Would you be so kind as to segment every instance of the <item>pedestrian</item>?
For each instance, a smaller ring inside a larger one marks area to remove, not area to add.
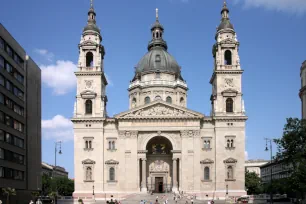
[[[191,198],[191,204],[193,204],[193,198]]]
[[[0,204],[2,204],[2,201],[0,199]]]
[[[38,200],[37,199],[36,204],[42,204],[42,202],[39,197]]]
[[[29,203],[30,204],[34,204],[34,203],[31,199]]]
[[[143,204],[143,200],[142,201],[141,199],[140,204]]]

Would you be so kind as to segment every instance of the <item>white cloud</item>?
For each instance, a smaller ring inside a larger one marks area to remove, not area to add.
[[[53,88],[53,92],[57,95],[62,95],[73,89],[76,85],[76,78],[74,73],[77,69],[77,65],[70,61],[64,61],[60,60],[55,63],[57,64],[47,65],[41,65],[40,67],[42,71],[42,80],[48,87]]]
[[[245,151],[245,160],[248,160],[248,153],[249,152]]]
[[[53,139],[57,141],[62,140],[60,141],[66,142],[64,141],[69,141],[73,140],[74,135],[73,130],[73,126],[72,122],[68,119],[61,115],[57,115],[52,118],[53,119],[47,120],[42,120],[42,127],[43,137],[46,139]]]
[[[241,2],[247,7],[263,7],[269,9],[275,10],[283,12],[288,12],[296,14],[302,14],[306,12],[306,1],[304,0],[234,0],[234,2]]]
[[[46,59],[51,62],[53,61],[54,55],[53,53],[48,51],[49,50],[43,49],[36,49],[33,51],[40,55],[44,57]]]

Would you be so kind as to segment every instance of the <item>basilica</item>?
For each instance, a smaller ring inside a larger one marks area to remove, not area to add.
[[[96,13],[92,4],[89,11],[87,24],[84,28],[79,45],[79,53],[78,68],[75,73],[77,80],[77,90],[72,121],[74,128],[74,155],[75,189],[73,196],[77,198],[84,198],[94,196],[96,200],[108,198],[112,195],[122,197],[137,193],[149,193],[182,192],[195,195],[200,198],[224,199],[228,197],[245,195],[245,125],[247,118],[245,113],[242,89],[242,72],[239,56],[239,44],[235,30],[229,18],[229,10],[225,2],[221,12],[222,18],[216,33],[213,49],[214,68],[209,82],[212,86],[211,100],[211,114],[207,115],[191,110],[187,106],[188,86],[181,73],[181,68],[173,56],[169,53],[164,34],[165,30],[159,19],[158,10],[156,12],[156,19],[151,28],[151,40],[147,46],[147,53],[141,58],[136,67],[134,76],[131,80],[128,89],[128,97],[129,109],[112,117],[108,117],[106,109],[108,101],[105,90],[108,83],[105,76],[103,63],[105,55],[105,49],[102,42],[102,34],[96,23]]]

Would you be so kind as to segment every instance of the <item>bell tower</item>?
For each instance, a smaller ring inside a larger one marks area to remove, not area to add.
[[[79,52],[78,69],[75,73],[77,80],[77,90],[76,101],[74,105],[74,118],[95,117],[103,118],[106,117],[106,107],[107,99],[105,91],[106,86],[107,82],[104,71],[103,62],[105,53],[104,46],[100,44],[102,41],[102,37],[100,33],[100,29],[96,26],[96,14],[94,10],[93,4],[91,0],[91,4],[88,13],[88,18],[87,25],[84,27],[80,42],[78,46],[79,48]]]
[[[233,26],[230,21],[229,16],[229,10],[227,6],[225,1],[221,13],[222,17],[221,22],[217,29],[216,35],[215,36],[216,42],[213,46],[214,67],[213,74],[210,81],[212,85],[212,92],[211,99],[212,107],[211,116],[245,116],[244,102],[242,98],[242,75],[243,71],[240,66],[239,49],[239,41],[237,40],[237,36]]]

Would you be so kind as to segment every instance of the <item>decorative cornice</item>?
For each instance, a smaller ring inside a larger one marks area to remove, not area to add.
[[[138,154],[146,154],[148,151],[149,150],[138,150]]]
[[[99,118],[101,117],[97,118],[84,118],[86,117],[79,118],[75,118],[75,117],[70,120],[74,123],[89,123],[87,122],[95,123],[104,122],[105,120],[105,118]]]
[[[119,137],[124,138],[137,138],[138,134],[138,131],[131,130],[133,131],[127,130],[129,131],[125,130],[120,130],[118,131]]]
[[[234,69],[229,69],[227,70],[215,70],[210,80],[210,84],[212,84],[214,79],[217,74],[241,74],[245,71],[241,69],[237,70],[239,69],[233,70]]]
[[[237,163],[237,160],[233,158],[229,158],[225,160],[224,159],[224,163]]]
[[[214,116],[213,119],[215,121],[232,122],[246,121],[249,118],[246,116]]]
[[[83,164],[95,164],[95,161],[94,161],[90,159],[85,159],[87,160],[83,160],[82,163]]]
[[[105,164],[112,165],[117,165],[120,163],[118,161],[111,159],[106,161],[105,160]]]
[[[201,160],[200,163],[201,164],[210,164],[214,163],[214,161],[210,159],[206,158],[208,159]]]

